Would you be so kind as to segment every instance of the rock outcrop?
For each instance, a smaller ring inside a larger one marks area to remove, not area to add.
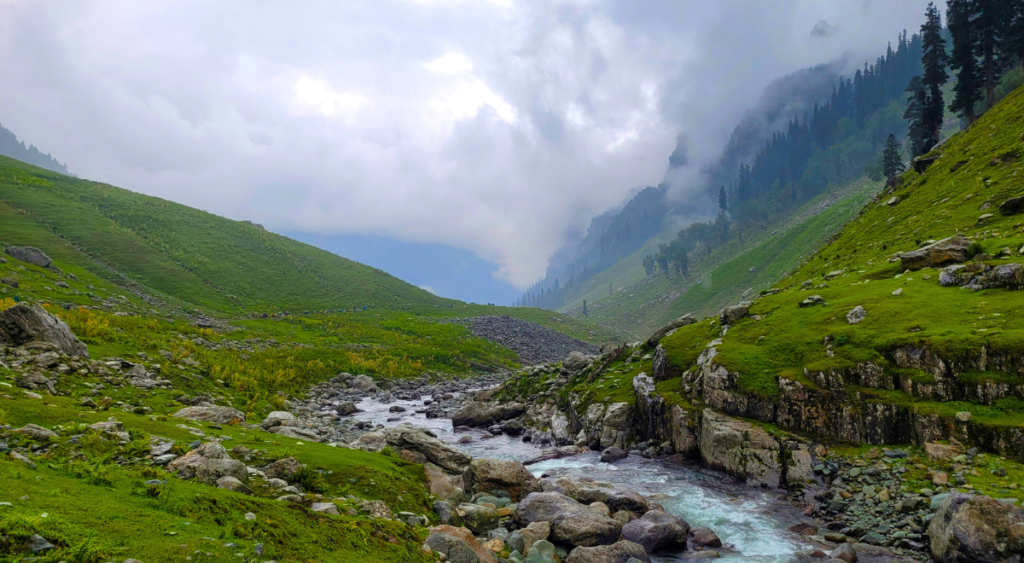
[[[220,406],[194,406],[184,408],[174,413],[174,417],[188,420],[212,423],[217,424],[229,424],[233,422],[245,422],[245,414],[238,410],[230,407]]]
[[[576,546],[588,547],[614,543],[619,537],[622,527],[621,522],[603,515],[568,496],[553,492],[539,492],[530,494],[517,504],[513,517],[516,526],[523,528],[534,522],[548,522],[551,526],[551,537],[553,541]]]
[[[526,406],[518,402],[502,403],[489,403],[474,401],[467,404],[452,416],[452,423],[454,427],[462,426],[477,427],[487,427],[521,415],[526,411]]]
[[[645,563],[650,563],[650,559],[643,547],[638,544],[628,541],[621,541],[614,544],[591,547],[578,547],[572,550],[565,561],[567,563],[630,563],[633,559]]]
[[[52,264],[52,260],[44,253],[40,249],[33,247],[27,247],[8,246],[6,250],[7,254],[18,260],[44,268],[49,268]]]
[[[960,233],[954,236],[923,247],[919,249],[898,254],[897,256],[901,261],[901,267],[905,270],[918,270],[923,268],[943,266],[952,263],[964,262],[968,260],[968,250],[970,246],[970,240]]]
[[[386,432],[387,443],[393,447],[402,450],[409,450],[423,454],[430,462],[450,472],[461,473],[466,470],[472,461],[471,457],[457,449],[441,441],[428,430],[403,424]]]
[[[704,410],[700,438],[700,448],[701,456],[710,467],[723,470],[744,479],[751,485],[772,488],[781,487],[783,471],[778,441],[760,427],[747,422],[731,418],[709,410]]]
[[[519,502],[527,495],[541,490],[540,482],[518,461],[481,458],[472,460],[467,475],[467,487],[477,492],[490,492],[505,491],[514,502]]]
[[[1011,555],[1024,553],[1024,511],[1012,504],[1001,502],[987,496],[953,493],[943,501],[929,526],[928,531],[931,541],[931,552],[934,560],[941,563],[956,563],[967,561],[982,563],[994,563],[1007,561]]]
[[[662,550],[674,550],[685,549],[690,528],[689,524],[679,517],[659,510],[653,510],[644,514],[641,518],[632,521],[623,526],[622,534],[625,539],[640,545],[649,553]]]

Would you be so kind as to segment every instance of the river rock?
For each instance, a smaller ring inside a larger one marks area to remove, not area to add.
[[[476,539],[471,531],[464,527],[459,527],[448,525],[433,526],[429,530],[430,534],[441,533],[458,538],[465,542],[474,552],[482,563],[497,563],[494,554]]]
[[[220,477],[231,476],[244,483],[248,476],[247,468],[242,462],[231,459],[224,448],[219,443],[209,442],[201,445],[169,463],[168,470],[177,472],[178,477],[185,479],[192,479],[209,484],[215,484]]]
[[[847,313],[846,317],[849,324],[858,324],[866,318],[866,312],[863,307],[858,305],[853,309]]]
[[[951,493],[940,505],[928,528],[933,559],[941,563],[957,563],[963,561],[990,563],[1005,561],[1013,554],[1019,554],[1024,548],[1024,536],[1018,536],[1007,542],[1007,535],[1011,528],[1024,520],[1024,512],[1016,505],[1000,502],[988,496]]]
[[[550,523],[546,522],[534,522],[522,529],[513,531],[508,538],[508,544],[510,549],[514,551],[518,551],[523,554],[529,553],[530,549],[535,542],[549,539],[551,528]]]
[[[35,265],[44,268],[49,268],[52,264],[52,260],[47,255],[37,248],[33,247],[24,247],[8,246],[6,250],[7,254],[21,261]]]
[[[314,430],[292,426],[279,426],[272,429],[273,433],[281,436],[295,439],[315,442],[319,442],[320,438]]]
[[[467,503],[463,503],[456,506],[456,511],[466,527],[471,530],[476,535],[484,535],[489,531],[497,528],[499,517],[495,509],[475,504]]]
[[[193,406],[184,408],[174,413],[174,417],[188,420],[212,423],[217,424],[229,424],[233,422],[245,422],[245,414],[238,410],[233,408],[222,406]]]
[[[88,348],[71,331],[67,324],[38,305],[30,305],[21,303],[0,312],[0,343],[13,347],[21,346],[31,342],[41,341],[53,344],[63,353],[72,356],[89,357]]]
[[[356,441],[352,443],[352,448],[375,453],[382,451],[388,445],[385,433],[382,431],[376,431],[372,432],[368,432],[359,437]]]
[[[612,463],[626,458],[629,454],[624,450],[617,447],[611,447],[604,450],[601,455],[600,462]]]
[[[281,479],[287,481],[291,479],[302,467],[302,463],[293,457],[287,457],[278,460],[265,467],[263,471],[267,476],[268,479]]]
[[[858,560],[858,556],[854,547],[848,543],[843,543],[833,550],[828,556],[832,559],[839,560],[848,563],[856,563]]]
[[[455,478],[447,474],[438,466],[432,463],[428,462],[423,464],[425,474],[428,488],[431,494],[443,500],[455,502],[460,502],[464,497],[464,491],[455,482]]]
[[[581,371],[590,365],[590,360],[582,353],[578,351],[572,351],[561,364],[565,369],[571,372],[577,372]]]
[[[457,411],[452,417],[453,427],[463,426],[474,427],[488,427],[521,415],[526,411],[526,406],[518,402],[502,403],[488,403],[476,401],[472,401]]]
[[[1017,214],[1024,213],[1024,196],[1018,196],[1005,200],[999,207],[1000,213],[1005,216],[1015,215]]]
[[[359,375],[351,379],[350,386],[364,392],[375,392],[379,390],[372,377],[365,375]]]
[[[471,489],[477,492],[484,492],[505,491],[513,501],[517,502],[527,495],[532,492],[539,492],[541,488],[540,482],[518,461],[479,458],[472,461],[468,472],[469,480],[467,484]]]
[[[701,428],[700,445],[701,455],[709,466],[716,469],[723,470],[746,480],[749,485],[776,488],[780,486],[782,471],[779,443],[761,427],[706,409],[703,412],[703,423]]]
[[[968,260],[968,251],[971,241],[961,233],[951,237],[926,246],[919,249],[898,254],[896,255],[901,261],[901,269],[906,270],[918,270],[929,267],[937,267],[952,263],[964,262]]]
[[[388,444],[397,449],[406,449],[421,453],[432,463],[448,471],[461,473],[467,469],[472,460],[470,456],[436,438],[432,433],[425,429],[405,424],[388,430],[385,435]]]
[[[685,549],[689,530],[689,524],[679,517],[659,510],[651,510],[638,519],[626,524],[622,529],[622,534],[625,539],[641,545],[649,553],[656,551],[668,549]]]
[[[236,477],[230,475],[226,475],[216,480],[216,487],[244,494],[252,494],[252,490]]]
[[[424,545],[433,551],[440,553],[444,556],[444,560],[453,563],[480,563],[480,559],[470,546],[463,539],[444,533],[436,532],[429,535]]]
[[[339,403],[335,407],[335,412],[340,416],[348,416],[358,412],[358,409],[353,401],[344,401]]]
[[[593,547],[577,547],[571,551],[564,563],[628,563],[632,558],[645,563],[650,563],[650,558],[641,545],[628,541],[620,541],[611,545],[605,545]]]
[[[514,521],[521,529],[534,522],[549,522],[551,526],[551,537],[553,541],[579,546],[592,546],[614,543],[621,533],[622,524],[616,520],[601,515],[569,497],[556,492],[541,492],[530,494],[517,504],[513,517]]]
[[[710,528],[701,526],[703,527],[692,528],[692,541],[695,546],[716,548],[722,546],[722,541]]]

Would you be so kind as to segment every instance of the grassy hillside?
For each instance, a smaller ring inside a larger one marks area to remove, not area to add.
[[[1024,195],[1020,178],[1024,148],[1024,89],[1017,90],[965,131],[932,153],[941,157],[922,174],[911,171],[902,176],[900,186],[876,197],[830,242],[774,287],[780,292],[757,299],[748,316],[733,325],[724,336],[715,361],[736,376],[740,391],[772,401],[779,396],[783,379],[793,381],[813,390],[821,383],[807,374],[847,374],[869,361],[883,369],[882,381],[899,381],[896,386],[850,387],[848,391],[907,408],[914,413],[951,417],[962,410],[973,413],[973,424],[989,427],[1024,425],[1024,376],[1018,362],[1024,352],[1024,300],[1019,290],[996,288],[977,291],[939,285],[940,267],[905,272],[895,255],[959,233],[971,238],[977,263],[990,266],[1024,262],[1024,215],[1002,215],[997,208],[1007,199]],[[716,318],[680,330],[662,342],[674,364],[684,370],[694,365],[698,354],[719,332]],[[936,376],[926,370],[901,368],[894,359],[896,351],[908,345],[943,358],[956,380],[944,384],[947,392],[966,389],[965,397],[953,400],[936,397]],[[865,320],[850,325],[845,315],[859,305],[867,312]],[[990,400],[974,389],[1005,389],[1000,399]],[[812,294],[823,298],[824,304],[802,308],[798,304]],[[808,280],[812,289],[800,288]]]
[[[386,304],[393,308],[450,303],[385,273],[240,221],[233,221],[155,197],[146,196],[104,184],[71,178],[0,156],[0,241],[14,245],[35,245],[64,262],[80,263],[106,279],[116,279],[116,274],[96,263],[100,263],[155,291],[199,307],[222,311],[258,311],[351,308]],[[55,236],[68,245],[59,249]]]

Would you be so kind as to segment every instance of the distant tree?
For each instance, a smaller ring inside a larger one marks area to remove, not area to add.
[[[978,43],[973,23],[974,13],[974,0],[947,0],[947,19],[953,47],[948,66],[956,71],[957,79],[953,89],[954,97],[948,109],[964,116],[972,123],[977,119],[975,106],[982,98],[983,82],[980,77],[979,70],[975,54]]]
[[[646,255],[643,259],[643,265],[645,272],[646,276],[650,276],[654,273],[655,269],[655,262],[654,255]]]
[[[609,297],[611,297],[613,293],[613,288],[612,281],[609,281],[608,287],[609,293]]]
[[[916,156],[926,153],[940,140],[941,128],[944,117],[945,106],[942,89],[949,77],[946,68],[950,62],[942,32],[942,23],[938,10],[933,3],[929,3],[925,13],[926,21],[921,27],[922,41],[922,60],[923,74],[920,85],[925,89],[924,96],[908,87],[912,97],[918,97],[921,108],[920,125],[922,129],[921,133],[928,135],[920,137],[922,151],[913,155]]]
[[[588,301],[584,300],[582,310],[584,317],[588,317],[588,311],[587,302]]]
[[[718,198],[719,206],[720,210],[724,212],[728,210],[728,202],[725,187],[721,185]]]
[[[660,269],[664,271],[667,277],[669,272],[669,261],[667,251],[667,246],[664,244],[659,244],[659,251],[655,257],[655,260]]]
[[[1024,69],[1024,2],[1009,0],[1008,2],[1009,6],[1007,15],[1008,21],[1006,32],[1006,48],[1008,52],[1012,52],[1016,56],[1018,64]]]
[[[883,172],[890,185],[894,184],[899,175],[905,171],[905,167],[899,150],[900,145],[895,136],[891,133],[886,140],[882,158]]]
[[[673,266],[679,276],[685,276],[688,272],[688,256],[685,243],[681,240],[677,238],[668,245],[669,256]]]
[[[728,217],[722,212],[716,218],[714,226],[717,233],[723,243],[727,240],[730,224]]]
[[[916,157],[926,153],[934,143],[931,138],[933,129],[926,124],[923,116],[924,110],[928,103],[928,95],[920,76],[915,76],[911,81],[906,91],[910,94],[907,101],[907,106],[903,116],[908,122],[908,137],[911,147],[911,156]]]

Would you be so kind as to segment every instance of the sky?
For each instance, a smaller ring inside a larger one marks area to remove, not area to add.
[[[405,250],[450,248],[436,253],[440,261],[480,260],[502,294],[538,280],[566,232],[585,228],[591,217],[620,204],[638,189],[661,182],[680,133],[693,171],[717,155],[735,124],[773,78],[848,54],[875,57],[903,28],[918,29],[926,2],[919,0],[377,0],[272,1],[256,0],[0,0],[0,123],[66,164],[76,175],[180,202],[234,219],[251,219],[275,231],[336,243],[339,253],[355,242],[387,239]]]

